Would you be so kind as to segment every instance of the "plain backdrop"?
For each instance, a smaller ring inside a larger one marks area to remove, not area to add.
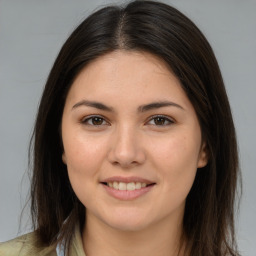
[[[96,0],[92,1],[80,0],[0,0],[0,241],[10,239],[18,235],[20,214],[24,205],[29,186],[27,160],[29,142],[40,96],[48,74],[62,44],[75,27],[90,13],[96,9],[110,3],[120,3],[120,1],[110,1]],[[243,256],[256,256],[256,173],[255,169],[256,163],[255,147],[256,143],[256,85],[255,81],[256,69],[256,0],[167,0],[162,2],[168,3],[176,7],[194,21],[206,36],[213,48],[220,65],[228,93],[237,131],[243,179],[243,194],[239,216],[237,220],[237,234],[239,246]],[[24,216],[19,234],[29,231],[29,219],[28,210],[24,210]]]

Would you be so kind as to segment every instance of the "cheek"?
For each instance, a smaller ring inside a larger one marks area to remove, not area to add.
[[[88,207],[93,200],[93,196],[95,193],[96,184],[98,183],[98,175],[101,165],[103,157],[103,146],[99,147],[99,143],[95,143],[95,141],[89,138],[85,139],[85,138],[74,137],[66,139],[66,142],[64,138],[64,147],[67,167],[69,179],[72,187],[76,195],[86,208]]]
[[[199,153],[200,145],[200,141],[195,141],[192,137],[188,136],[182,136],[176,135],[174,136],[170,136],[170,138],[164,138],[163,140],[153,143],[152,151],[155,156],[156,161],[163,164],[163,166],[172,167],[176,166],[178,168],[173,168],[178,170],[180,166],[187,166],[189,169],[189,166],[197,166],[198,157]]]
[[[159,177],[164,185],[164,191],[172,195],[176,195],[177,200],[180,197],[185,198],[189,192],[194,180],[197,170],[198,154],[200,146],[200,140],[195,142],[191,136],[178,136],[178,135],[173,138],[165,141],[155,147],[155,159],[154,163],[159,171]]]
[[[81,137],[75,136],[77,137],[70,137],[65,140],[65,138],[63,139],[64,149],[65,153],[64,153],[66,161],[70,181],[73,187],[81,186],[82,187],[90,180],[96,183],[97,179],[97,174],[101,164],[104,157],[104,147],[102,143],[97,143],[94,139]]]
[[[100,158],[101,160],[103,153],[104,155],[104,143],[100,143],[96,140],[93,138],[82,136],[73,136],[75,137],[70,137],[63,141],[66,161],[69,169],[75,172],[78,172],[87,173],[93,170],[98,163],[100,163]]]

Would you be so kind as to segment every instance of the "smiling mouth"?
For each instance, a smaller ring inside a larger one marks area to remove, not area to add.
[[[157,183],[152,183],[148,184],[144,182],[131,182],[127,183],[123,182],[114,181],[112,182],[102,182],[103,185],[107,186],[116,190],[129,191],[140,190],[140,189],[155,185]]]

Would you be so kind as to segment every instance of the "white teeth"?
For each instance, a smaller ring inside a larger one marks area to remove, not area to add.
[[[141,189],[141,183],[137,182],[136,183],[135,188],[137,189]]]
[[[135,190],[135,183],[131,182],[133,183],[128,183],[127,186],[127,190],[131,191]]]
[[[113,188],[114,188],[118,190],[119,188],[119,183],[115,181],[114,183],[113,181]]]
[[[132,191],[138,189],[136,190],[143,188],[147,186],[147,184],[146,183],[136,182],[137,183],[133,182],[128,183],[113,181],[115,182],[108,182],[107,184],[108,186],[117,190],[125,190]]]
[[[126,186],[127,188],[126,183],[120,182],[119,185],[119,190],[126,190]]]

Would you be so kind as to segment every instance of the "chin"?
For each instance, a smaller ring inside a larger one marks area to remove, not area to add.
[[[116,230],[127,232],[133,232],[140,231],[144,229],[148,226],[146,223],[139,223],[135,221],[127,221],[125,222],[121,222],[115,223],[117,222],[108,223],[109,226]]]
[[[143,230],[149,226],[151,222],[145,218],[145,216],[135,214],[123,215],[115,215],[113,214],[109,220],[110,221],[106,221],[107,224],[113,228],[117,230],[130,232]]]

